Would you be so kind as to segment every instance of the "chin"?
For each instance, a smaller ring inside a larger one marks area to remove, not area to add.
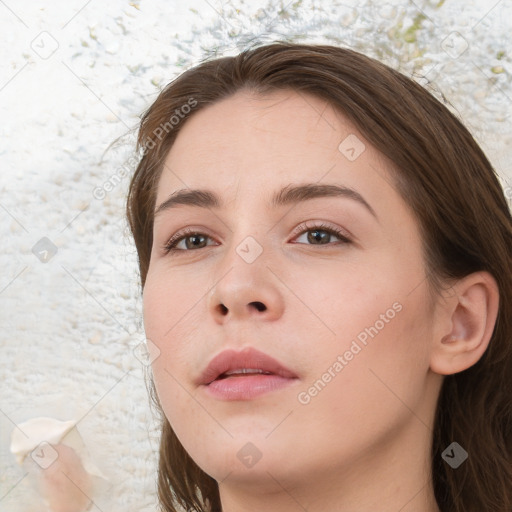
[[[297,443],[293,442],[290,447],[278,436],[271,440],[273,433],[269,438],[265,439],[269,432],[267,428],[264,434],[257,436],[237,436],[223,442],[214,442],[221,449],[211,450],[205,458],[206,447],[202,453],[197,453],[196,463],[208,474],[220,482],[224,481],[229,476],[229,480],[250,483],[256,481],[264,481],[270,478],[269,473],[275,477],[281,478],[280,474],[290,476],[299,469],[303,470],[297,460],[296,456],[290,455]],[[190,453],[193,458],[195,454]],[[291,437],[287,438],[292,441]]]
[[[252,486],[257,484],[259,488],[263,485],[267,484],[270,490],[275,488],[275,481],[272,477],[277,478],[280,482],[285,476],[290,477],[289,471],[291,468],[283,467],[283,453],[278,457],[270,457],[269,459],[268,454],[256,462],[248,463],[242,463],[236,457],[232,457],[230,461],[227,461],[223,464],[218,464],[219,461],[207,460],[201,468],[221,485],[236,483],[237,485]]]

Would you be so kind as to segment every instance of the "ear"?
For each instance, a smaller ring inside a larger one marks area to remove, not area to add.
[[[433,372],[444,375],[448,375],[463,371],[476,363],[481,357],[487,348],[493,332],[498,312],[499,300],[499,288],[494,278],[487,272],[482,271],[468,275],[452,285],[439,302],[434,318],[436,324],[433,330],[435,334],[431,351],[430,367]]]

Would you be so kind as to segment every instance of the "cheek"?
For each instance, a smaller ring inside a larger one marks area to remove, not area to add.
[[[198,321],[197,315],[200,308],[199,298],[204,293],[191,286],[185,286],[182,278],[163,279],[155,274],[148,274],[143,294],[143,313],[145,336],[157,347],[155,351],[158,355],[152,359],[152,368],[153,378],[157,392],[164,409],[170,409],[164,404],[173,404],[173,410],[181,414],[179,404],[185,399],[180,392],[180,384],[185,382],[184,373],[191,368],[191,352],[194,346],[192,342],[192,336],[197,329]]]
[[[420,399],[429,366],[429,343],[432,338],[431,326],[432,320],[425,305],[427,301],[427,286],[418,279],[422,274],[421,269],[415,268],[408,272],[401,272],[402,267],[395,262],[386,269],[377,262],[373,266],[351,272],[331,274],[331,278],[320,277],[307,296],[307,286],[296,292],[298,296],[310,298],[308,303],[331,332],[319,325],[317,332],[324,334],[314,345],[304,345],[312,370],[302,390],[307,392],[310,386],[317,387],[322,392],[312,389],[312,394],[319,393],[310,399],[317,403],[319,415],[323,407],[332,410],[334,419],[336,410],[342,411],[353,410],[356,415],[366,411],[376,415],[400,412],[402,405],[397,396],[402,397],[406,403],[414,403]],[[411,292],[411,283],[419,281],[420,285]]]
[[[166,271],[162,269],[148,274],[143,295],[143,317],[146,336],[154,342],[162,352],[167,352],[171,346],[177,352],[179,347],[189,341],[192,334],[196,329],[199,312],[204,315],[204,302],[208,289],[207,283],[197,278],[190,278],[185,271]]]
[[[288,283],[294,283],[290,287],[296,296],[302,300],[303,304],[297,304],[294,314],[309,320],[312,328],[321,328],[324,323],[326,337],[341,348],[359,335],[364,341],[366,329],[378,322],[379,331],[388,326],[398,313],[392,306],[400,300],[400,279],[392,276],[393,268],[384,269],[382,263],[366,262],[361,259],[358,263],[343,264],[339,262],[322,268],[297,269],[294,277],[291,273]],[[312,323],[315,319],[310,312],[314,313],[319,321],[316,326]],[[294,298],[287,305],[293,309]],[[381,319],[381,315],[385,316],[385,325]],[[297,279],[296,275],[302,275],[301,279]],[[386,280],[381,279],[383,275],[387,276]],[[305,311],[304,305],[311,311]]]
[[[427,331],[421,308],[417,308],[413,301],[404,302],[400,311],[378,308],[366,315],[364,323],[359,323],[361,316],[347,328],[346,336],[339,336],[334,344],[327,345],[320,356],[312,356],[314,370],[301,389],[301,404],[296,411],[296,421],[312,432],[322,432],[317,441],[328,451],[351,449],[355,452],[369,448],[380,439],[410,420],[411,410],[416,411],[424,399],[425,381],[428,370]],[[375,321],[375,312],[387,314],[388,323],[381,319],[382,324]],[[344,436],[344,442],[335,447],[331,441],[342,432]],[[387,299],[381,303],[387,307]]]

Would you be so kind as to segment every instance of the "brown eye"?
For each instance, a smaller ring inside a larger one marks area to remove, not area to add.
[[[212,239],[208,235],[192,230],[187,230],[187,231],[176,234],[163,246],[164,253],[166,254],[175,251],[182,251],[186,252],[190,250],[199,249],[204,248],[207,244],[205,243],[207,239]],[[182,243],[182,248],[177,246]]]
[[[341,243],[349,243],[352,241],[342,231],[336,228],[324,225],[326,224],[308,226],[304,224],[297,228],[300,236],[307,234],[307,245],[332,245],[329,238],[334,237],[338,238]]]

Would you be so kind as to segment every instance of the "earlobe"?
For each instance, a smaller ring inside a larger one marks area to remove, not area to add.
[[[430,367],[433,372],[444,375],[449,375],[463,371],[477,363],[487,349],[493,333],[498,312],[499,298],[499,290],[495,279],[487,272],[481,271],[469,275],[461,279],[452,286],[450,296],[446,298],[439,307],[433,320],[439,324],[432,332],[436,333],[432,343]]]

